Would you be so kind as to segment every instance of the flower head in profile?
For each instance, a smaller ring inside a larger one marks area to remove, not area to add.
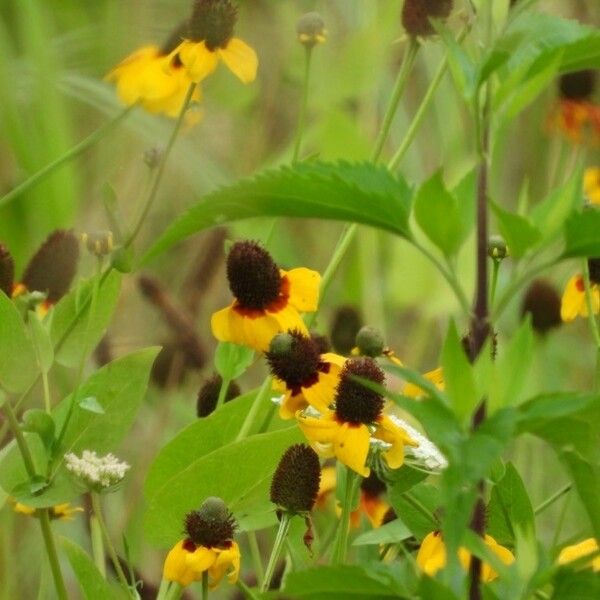
[[[298,41],[308,49],[312,49],[315,45],[325,43],[327,37],[327,33],[323,19],[319,13],[315,12],[308,12],[299,18],[296,25],[296,29],[298,37]]]
[[[380,450],[388,467],[392,469],[400,468],[404,461],[404,447],[418,445],[409,435],[388,416],[383,413],[384,399],[379,393],[366,387],[354,378],[361,378],[380,385],[384,382],[384,374],[372,358],[350,358],[344,364],[334,400],[334,408],[314,416],[310,408],[297,414],[298,423],[304,434],[318,452],[326,457],[334,456],[348,467],[364,477],[368,477],[371,471],[367,463],[371,447]]]
[[[596,73],[591,70],[583,70],[562,75],[558,84],[559,100],[551,112],[548,119],[548,125],[551,131],[555,131],[563,135],[571,144],[582,144],[597,145],[600,141],[600,107],[593,100],[596,81]]]
[[[5,265],[0,267],[3,281],[2,288],[5,292],[10,289],[13,298],[24,298],[37,306],[38,313],[42,316],[68,292],[76,273],[79,259],[79,241],[72,231],[66,230],[54,230],[42,244],[27,264],[19,282],[11,281],[15,272],[11,269],[10,256],[4,248],[4,259],[0,249],[0,262]]]
[[[184,525],[186,537],[178,542],[168,553],[163,568],[163,576],[165,580],[179,583],[183,588],[202,578],[203,573],[207,572],[211,589],[217,587],[224,576],[233,584],[238,580],[240,566],[240,551],[237,543],[232,540],[237,526],[234,518],[226,505],[220,498],[211,497],[206,499],[199,509],[186,514]]]
[[[589,313],[585,290],[585,286],[584,277],[580,274],[576,274],[569,279],[564,291],[561,302],[561,317],[564,322],[569,322],[574,320],[579,316],[586,318]],[[588,265],[590,280],[590,288],[592,309],[594,314],[600,313],[600,257],[588,259]]]
[[[559,293],[555,287],[551,282],[544,279],[534,279],[527,289],[521,305],[521,313],[524,318],[527,314],[531,316],[531,323],[534,331],[543,335],[562,324],[561,313],[561,299]]]
[[[249,83],[255,80],[258,66],[258,59],[255,51],[240,39],[233,35],[237,19],[237,9],[230,0],[195,0],[192,13],[183,36],[183,40],[171,53],[171,60],[180,60],[192,81],[199,82],[215,71],[220,60],[244,83]]]
[[[190,86],[192,82],[177,55],[172,55],[174,48],[181,43],[186,26],[185,24],[175,29],[163,46],[149,45],[141,47],[126,58],[106,75],[106,81],[115,82],[118,96],[122,103],[129,106],[139,103],[145,110],[153,114],[162,114],[175,119],[181,110]],[[198,102],[201,98],[200,91],[197,85],[191,100]]]
[[[437,572],[446,566],[447,558],[446,548],[440,531],[435,531],[428,534],[423,540],[416,557],[417,564],[423,572],[430,576],[434,576]],[[514,562],[514,555],[506,548],[497,543],[493,537],[486,535],[483,541],[486,545],[505,565],[509,565]],[[488,564],[484,562],[482,566],[481,579],[485,582],[492,581],[498,577],[498,573]],[[460,563],[464,570],[468,570],[471,560],[471,555],[466,549],[461,547],[458,552],[458,556]]]
[[[321,412],[327,411],[333,400],[345,358],[332,353],[321,354],[317,340],[296,330],[276,335],[271,342],[266,356],[274,379],[273,387],[283,395],[280,405],[280,416],[285,419],[293,418],[297,411],[305,408],[309,405]]]
[[[68,521],[73,520],[75,514],[83,511],[83,507],[75,507],[68,503],[60,503],[49,508],[49,515],[52,520],[57,520]],[[14,512],[27,516],[38,517],[40,509],[21,503],[11,498],[11,502]]]
[[[453,6],[453,0],[405,0],[402,13],[402,24],[409,35],[414,36],[429,36],[434,34],[435,30],[431,23],[430,19],[446,19],[451,13]]]
[[[124,478],[131,465],[120,460],[112,454],[108,454],[104,456],[98,456],[95,451],[84,450],[80,458],[72,452],[65,455],[65,467],[89,489],[97,492],[106,491],[118,485]]]
[[[600,206],[600,167],[589,167],[584,170],[583,187],[584,194],[587,200],[591,205]]]
[[[558,565],[568,565],[568,564],[583,558],[587,556],[591,557],[588,563],[584,564],[584,568],[591,568],[595,572],[600,572],[600,562],[599,545],[595,538],[589,538],[576,544],[567,546],[562,549],[557,559]]]
[[[298,268],[287,271],[280,270],[268,252],[257,243],[250,241],[242,241],[233,245],[227,257],[227,275],[230,289],[234,297],[232,304],[212,315],[211,324],[213,335],[220,341],[226,341],[248,346],[259,351],[267,351],[274,336],[281,332],[296,331],[308,335],[308,331],[299,312],[314,312],[318,305],[320,274],[306,268]]]

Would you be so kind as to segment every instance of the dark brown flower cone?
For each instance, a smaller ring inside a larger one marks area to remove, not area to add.
[[[9,251],[4,245],[0,244],[0,291],[3,292],[10,297],[12,292],[14,277],[14,261]]]

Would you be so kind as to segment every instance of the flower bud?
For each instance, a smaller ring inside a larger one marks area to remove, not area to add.
[[[212,377],[205,381],[198,394],[197,401],[197,416],[200,418],[210,415],[216,408],[222,384],[222,377],[215,373]],[[235,381],[231,381],[228,386],[224,401],[227,402],[239,396],[241,392],[239,387]]]
[[[332,322],[330,338],[334,349],[337,353],[344,355],[349,355],[354,347],[357,334],[363,323],[360,313],[356,307],[348,305],[338,307],[334,314]]]
[[[368,356],[374,358],[382,355],[385,348],[384,340],[380,331],[373,327],[369,326],[364,326],[359,331],[356,337],[356,345],[361,355]]]
[[[504,238],[498,235],[492,235],[488,242],[488,256],[494,260],[500,261],[509,256],[509,250]]]
[[[81,236],[81,241],[85,244],[88,251],[98,257],[102,257],[111,254],[114,248],[114,241],[112,231],[98,231],[100,232],[84,233]]]
[[[326,42],[326,32],[324,22],[320,14],[316,12],[310,12],[303,15],[297,22],[296,29],[299,42],[307,48],[312,49],[315,45]]]

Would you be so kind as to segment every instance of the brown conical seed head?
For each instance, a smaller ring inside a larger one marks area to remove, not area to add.
[[[331,351],[331,344],[329,338],[325,335],[319,333],[315,331],[311,331],[310,336],[312,340],[316,345],[318,349],[319,354],[323,354],[327,353]]]
[[[68,292],[76,272],[79,256],[79,241],[72,231],[58,230],[50,235],[37,251],[28,264],[23,275],[22,282],[29,291],[37,291],[47,294],[47,300],[51,303],[55,303]]]
[[[338,354],[348,355],[353,349],[358,332],[363,325],[363,321],[359,311],[356,307],[349,305],[345,305],[337,308],[333,316],[330,337],[334,349]]]
[[[377,475],[374,470],[371,470],[370,475],[367,477],[362,479],[360,486],[361,490],[370,498],[377,498],[386,492],[387,488],[386,484]]]
[[[11,297],[14,280],[14,261],[8,249],[2,244],[0,244],[0,291],[5,293],[9,298]]]
[[[383,372],[374,360],[368,357],[350,359],[346,361],[340,375],[340,380],[335,394],[336,415],[341,421],[353,424],[369,424],[375,422],[383,410],[384,400],[381,394],[366,387],[361,382],[354,379],[356,377],[370,381],[382,386],[385,378]]]
[[[211,377],[205,381],[199,391],[197,399],[197,417],[202,418],[207,416],[214,412],[217,405],[222,383],[222,377],[216,373]],[[227,402],[239,396],[241,392],[239,387],[235,381],[231,381],[228,386],[224,401]]]
[[[286,333],[278,334],[272,340],[268,351],[265,355],[269,364],[272,375],[285,382],[288,389],[299,391],[302,386],[315,382],[318,378],[318,370],[321,363],[321,359],[318,346],[310,337],[304,335],[299,331],[293,331]]]
[[[171,32],[163,44],[160,50],[160,54],[163,56],[167,56],[181,44],[186,37],[189,30],[189,21],[181,21]]]
[[[393,521],[397,519],[397,515],[395,511],[392,507],[390,507],[383,516],[381,525],[384,525]]]
[[[219,48],[224,48],[233,36],[235,26],[237,19],[237,8],[228,0],[195,0],[193,10],[188,25],[188,37],[195,42],[204,41],[207,49],[213,51]]]
[[[229,546],[233,538],[237,525],[236,521],[226,504],[219,498],[213,497],[208,497],[198,510],[188,513],[185,518],[185,532],[190,540],[197,546],[224,548]]]
[[[593,95],[595,87],[596,75],[595,71],[591,70],[583,70],[564,74],[559,78],[559,93],[562,98],[569,100],[581,101],[589,99]]]
[[[243,308],[260,310],[265,308],[279,297],[281,286],[281,277],[279,269],[268,252],[256,242],[248,241],[234,243],[227,257],[227,277],[231,291]]]
[[[311,511],[316,501],[319,489],[321,473],[318,455],[313,449],[304,444],[296,444],[287,449],[280,460],[272,480],[270,492],[271,501],[279,507],[291,513],[299,513]]]
[[[590,282],[594,284],[600,284],[600,257],[594,257],[588,259],[588,266],[589,272]]]
[[[435,30],[431,24],[430,19],[446,19],[452,11],[453,5],[453,0],[405,0],[402,13],[402,24],[408,34],[414,37],[419,36],[428,36],[434,34]]]
[[[521,311],[522,317],[530,313],[533,330],[541,334],[545,334],[552,329],[561,325],[562,321],[561,316],[561,299],[559,294],[554,285],[549,281],[542,279],[537,279],[532,282],[528,288],[522,302]]]

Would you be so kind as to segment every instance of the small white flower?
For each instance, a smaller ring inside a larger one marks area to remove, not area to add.
[[[130,469],[130,465],[124,461],[120,461],[112,454],[100,457],[94,451],[84,450],[82,454],[81,458],[73,453],[69,453],[65,455],[65,465],[67,469],[86,484],[90,488],[98,491],[112,487],[121,482],[125,476],[126,472]]]
[[[446,458],[434,443],[421,433],[402,419],[394,415],[390,415],[390,419],[397,425],[406,431],[411,438],[420,444],[416,447],[405,446],[405,452],[407,459],[411,459],[415,466],[421,466],[432,472],[441,471],[448,467],[448,462]]]

